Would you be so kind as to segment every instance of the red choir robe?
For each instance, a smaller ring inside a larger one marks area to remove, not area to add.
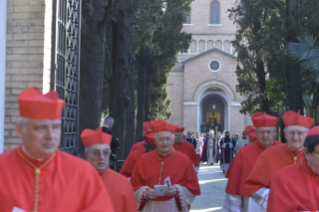
[[[165,156],[160,155],[156,150],[146,153],[138,160],[134,168],[131,180],[138,205],[139,210],[141,210],[149,203],[156,202],[163,203],[173,201],[172,204],[176,204],[178,209],[174,211],[188,210],[188,207],[191,203],[196,195],[200,195],[200,189],[197,176],[192,164],[188,157],[184,154],[172,149],[171,153]],[[159,184],[164,185],[164,180],[169,176],[172,184],[177,186],[178,196],[176,198],[163,196],[150,200],[143,198],[148,188],[154,188],[154,186]],[[156,208],[155,211],[163,211],[168,212],[172,211],[172,205],[167,205],[160,208]],[[162,176],[161,174],[161,161],[164,161]]]
[[[267,212],[288,212],[311,211],[319,211],[319,203],[318,199],[319,195],[319,175],[313,172],[307,163],[305,159],[300,162],[294,165],[289,166],[284,168],[274,175],[270,187],[270,192],[268,200]]]
[[[182,143],[177,143],[175,142],[173,147],[174,147],[175,150],[183,153],[188,156],[194,166],[199,166],[199,161],[195,150],[192,144],[189,143],[185,141],[180,142]]]
[[[145,144],[144,146],[145,141],[141,141],[136,143],[132,146],[132,147],[130,151],[130,153],[131,153],[135,151],[140,149],[144,149],[145,148]]]
[[[38,192],[37,211],[64,212],[94,212],[113,212],[112,203],[100,177],[92,165],[85,161],[59,150],[52,156],[40,161],[31,158],[25,154],[21,145],[19,147],[8,151],[0,155],[0,211],[7,212],[11,212],[14,206],[29,212],[34,210],[34,200],[36,196],[35,191],[35,168],[28,163],[32,164],[37,168],[45,164],[40,170],[38,182]]]
[[[240,150],[236,155],[232,161],[228,170],[226,173],[225,177],[228,178],[228,182],[226,188],[226,193],[236,195],[243,195],[248,196],[245,189],[244,184],[248,177],[257,159],[266,148],[261,146],[258,142],[259,141],[252,143],[240,149]],[[282,143],[275,141],[272,146],[278,145],[282,145]]]
[[[113,203],[113,207],[115,212],[137,212],[137,207],[133,189],[131,184],[129,180],[118,173],[108,168],[107,170],[101,173],[99,173],[106,188],[106,189],[110,195],[111,201]]]
[[[146,153],[145,147],[141,149],[139,149],[130,153],[124,162],[121,168],[120,173],[121,174],[128,178],[131,178],[134,167],[137,161],[142,155]]]
[[[249,175],[245,184],[247,195],[249,197],[252,195],[262,187],[269,188],[273,177],[278,171],[287,166],[292,165],[296,162],[300,162],[303,158],[304,150],[297,151],[293,152],[289,148],[287,143],[283,145],[277,145],[266,149],[258,158],[252,170]],[[297,159],[294,162],[294,156]]]

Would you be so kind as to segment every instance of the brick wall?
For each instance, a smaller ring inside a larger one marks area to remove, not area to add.
[[[15,125],[18,115],[19,115],[17,99],[22,90],[27,87],[37,86],[38,87],[45,92],[49,91],[50,81],[50,67],[51,47],[52,5],[52,0],[11,0],[7,2],[7,34],[6,67],[6,92],[5,103],[5,130],[4,134],[5,138],[5,142],[4,151],[13,148],[19,144],[20,140],[16,138],[15,129]]]

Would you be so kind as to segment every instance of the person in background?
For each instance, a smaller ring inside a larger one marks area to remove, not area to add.
[[[112,136],[103,132],[101,127],[96,130],[86,129],[81,133],[81,139],[85,147],[85,156],[88,162],[90,162],[100,176],[104,184],[106,189],[110,195],[111,201],[116,212],[137,212],[137,207],[133,189],[129,181],[125,177],[109,168],[109,159],[111,151],[110,147]]]
[[[112,165],[111,164],[111,168],[116,168],[114,167],[117,163],[117,150],[119,149],[120,143],[118,139],[115,135],[112,129],[112,128],[114,124],[114,118],[110,116],[109,116],[105,118],[103,128],[102,126],[103,132],[104,132],[108,134],[112,135],[111,150],[112,154],[111,152],[110,160]]]
[[[199,132],[196,132],[195,136],[197,137],[195,137],[196,143],[196,153],[199,161],[200,161],[202,152],[203,150],[203,144],[204,146],[203,139],[201,137]]]

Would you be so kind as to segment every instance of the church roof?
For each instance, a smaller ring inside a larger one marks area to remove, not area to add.
[[[214,47],[214,48],[211,49],[203,52],[187,59],[182,62],[183,65],[185,65],[191,62],[201,58],[204,56],[213,52],[215,52],[227,57],[230,59],[237,61],[237,57],[231,54],[225,52],[219,49]]]

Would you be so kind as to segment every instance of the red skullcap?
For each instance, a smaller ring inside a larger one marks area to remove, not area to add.
[[[61,116],[63,109],[65,101],[58,98],[58,94],[54,91],[51,91],[44,95],[42,93],[36,86],[32,88],[26,88],[20,95],[18,99],[19,105],[20,116],[22,117],[34,119],[44,119],[57,120],[61,119]]]
[[[81,138],[85,147],[91,146],[97,144],[106,144],[110,145],[111,143],[112,137],[113,136],[106,133],[104,133],[101,127],[100,127],[95,130],[89,129],[85,129],[81,134]]]
[[[185,128],[180,126],[177,126],[176,133],[184,132]]]
[[[317,135],[319,135],[319,126],[315,126],[317,127],[313,127],[308,133],[306,137]]]
[[[297,113],[291,110],[285,112],[282,117],[284,123],[286,127],[294,125],[302,126],[307,128],[310,129],[313,124],[314,120],[314,119],[306,117],[302,115],[300,115],[300,109]]]
[[[250,125],[246,127],[245,130],[246,135],[250,136],[249,137],[250,142],[255,142],[257,139],[255,131],[255,127],[254,127]]]
[[[150,130],[151,130],[151,123],[154,121],[147,121],[149,122],[144,122],[143,124],[143,128],[145,131]]]
[[[269,115],[265,113],[255,112],[252,116],[251,118],[253,122],[255,128],[256,127],[275,127],[277,125],[278,119],[277,117]]]
[[[151,145],[155,145],[155,141],[154,140],[155,134],[154,132],[149,130],[150,131],[146,131],[144,134],[144,136],[145,142],[146,142]]]
[[[177,126],[169,123],[165,121],[157,120],[153,122],[152,123],[152,129],[154,132],[155,133],[163,131],[167,131],[173,133],[175,133],[177,128]]]

